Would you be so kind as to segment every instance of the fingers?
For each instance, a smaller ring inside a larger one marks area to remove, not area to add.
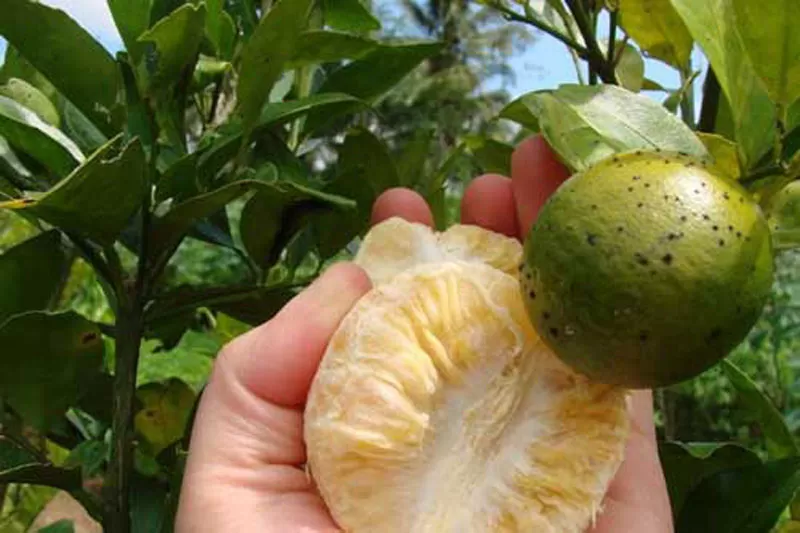
[[[558,159],[555,153],[541,136],[537,135],[529,138],[522,142],[514,151],[511,163],[512,185],[515,201],[520,236],[524,239],[543,205],[553,193],[569,176],[569,171]]]
[[[467,224],[477,225],[511,237],[519,237],[516,210],[511,179],[495,174],[488,174],[479,177],[472,181],[465,191],[461,204],[462,218],[462,223]]]
[[[433,226],[433,216],[430,208],[424,198],[418,193],[412,190],[405,188],[394,188],[383,192],[376,200],[372,209],[371,224],[375,225],[389,218],[396,217],[400,217],[412,222],[422,223],[429,226]]]

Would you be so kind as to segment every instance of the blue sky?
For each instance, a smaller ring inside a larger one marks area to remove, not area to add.
[[[555,87],[561,83],[571,83],[577,81],[573,63],[564,46],[549,36],[542,35],[533,46],[510,61],[516,77],[516,83],[507,88],[513,97],[535,90]],[[99,41],[110,50],[118,49],[122,44],[107,7],[106,0],[40,0],[44,3],[63,9],[68,13]],[[670,89],[680,85],[679,77],[675,71],[658,61],[647,59],[645,75]],[[701,54],[697,50],[694,59],[695,68],[705,68],[706,64]],[[399,5],[398,0],[379,0],[378,3],[394,11],[393,5]],[[659,101],[666,96],[662,93],[646,93]],[[702,86],[702,76],[695,83],[695,88],[698,93]],[[4,45],[0,41],[0,53],[4,52]]]

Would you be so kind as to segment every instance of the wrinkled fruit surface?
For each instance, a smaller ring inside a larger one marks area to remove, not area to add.
[[[546,203],[526,240],[522,284],[531,321],[546,343],[570,366],[597,381],[633,388],[665,386],[696,376],[719,361],[744,338],[760,314],[771,289],[773,270],[771,238],[764,215],[739,184],[714,176],[697,160],[680,154],[639,152],[615,156],[566,181]]]
[[[598,512],[609,483],[621,463],[628,430],[627,390],[592,382],[560,361],[540,340],[527,317],[516,272],[522,249],[518,242],[484,230],[459,226],[439,235],[425,227],[395,219],[376,226],[366,238],[357,258],[376,285],[349,312],[330,342],[308,396],[305,418],[308,469],[337,524],[346,532],[419,533],[518,532],[583,533]]]

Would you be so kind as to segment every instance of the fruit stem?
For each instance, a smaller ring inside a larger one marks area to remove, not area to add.
[[[554,28],[535,18],[524,16],[518,13],[498,2],[491,2],[490,6],[505,15],[506,19],[517,22],[525,23],[534,27],[555,38],[563,43],[573,50],[580,56],[584,56],[588,53],[587,49],[572,38],[565,35]]]

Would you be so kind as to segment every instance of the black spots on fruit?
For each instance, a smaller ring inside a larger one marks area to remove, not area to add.
[[[687,152],[683,151],[679,151],[678,154],[683,157],[688,157],[689,154]]]
[[[669,195],[664,195],[664,200],[668,201],[669,199]]]
[[[587,242],[590,246],[594,246],[596,244],[597,240],[597,235],[592,234],[588,233],[586,237]]]
[[[704,220],[709,221],[710,219],[709,215],[705,214],[703,214],[702,217]]]
[[[636,150],[635,153],[636,156],[641,156],[643,154],[642,150]]]
[[[736,233],[736,237],[740,239],[741,239],[742,236],[742,232],[741,231],[737,231]]]
[[[694,191],[692,191],[696,194],[699,194],[700,193],[699,189],[694,189]]]
[[[559,332],[558,328],[554,327],[550,327],[549,330],[550,335],[555,338],[558,338],[559,334]]]
[[[97,333],[93,332],[87,332],[82,335],[80,341],[82,345],[87,345],[92,343],[96,341],[99,337]]]
[[[672,241],[676,240],[681,237],[680,236],[678,233],[676,233],[671,232],[667,234],[667,240]]]
[[[620,233],[624,231],[624,227],[620,225],[620,226],[617,227],[617,232]]]
[[[691,168],[695,166],[695,163],[692,161],[690,161],[685,164],[686,169],[687,168]]]
[[[686,215],[682,215],[680,218],[681,222],[685,222],[687,221],[687,217]]]
[[[644,186],[646,188],[650,188],[651,184],[650,186],[650,183],[645,183]]]
[[[639,339],[641,342],[645,342],[648,340],[649,336],[648,332],[643,330],[639,332]]]
[[[673,260],[673,257],[671,253],[667,253],[663,256],[662,256],[661,260],[664,264],[668,266],[672,264]]]
[[[701,186],[702,188],[706,188],[707,184],[706,186],[706,182],[701,182]]]
[[[725,245],[725,240],[723,239],[719,239],[718,244],[720,247],[724,247]]]
[[[708,338],[709,342],[711,342],[715,341],[721,337],[722,333],[722,329],[719,327],[714,327],[710,332]]]
[[[641,208],[645,205],[641,202],[640,201],[637,205],[638,208]]]
[[[551,315],[548,311],[544,311],[542,315],[543,319],[546,321],[550,319]]]
[[[642,177],[638,175],[634,175],[632,178],[633,181],[639,181],[641,178]]]
[[[723,197],[726,201],[730,199],[730,197],[728,193],[726,191],[723,195]]]
[[[713,231],[718,231],[719,227],[718,225],[713,225],[712,228]]]
[[[741,196],[739,198],[739,203],[743,203],[742,204],[744,203],[744,198],[745,197]]]
[[[612,162],[615,163],[619,163],[619,157],[615,156],[612,157]]]
[[[732,225],[729,225],[728,227],[728,231],[731,232],[733,232],[734,228]]]
[[[629,192],[633,192],[634,188],[631,186],[629,186],[628,189]]]
[[[642,254],[638,252],[634,253],[634,258],[637,263],[642,266],[646,266],[649,264],[649,260]]]
[[[592,210],[597,210],[598,208],[599,207],[595,204],[592,204],[591,207]]]
[[[536,293],[533,289],[529,290],[528,295],[530,299],[536,299]]]

